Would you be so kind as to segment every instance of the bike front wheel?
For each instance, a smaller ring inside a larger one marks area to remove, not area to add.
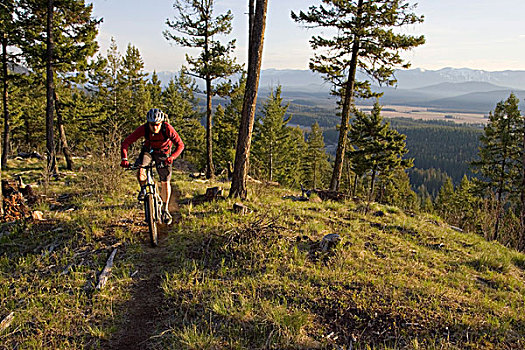
[[[145,199],[144,204],[145,208],[145,214],[148,225],[150,237],[150,242],[153,247],[156,247],[158,244],[158,237],[155,206],[155,199],[153,194],[148,194]]]

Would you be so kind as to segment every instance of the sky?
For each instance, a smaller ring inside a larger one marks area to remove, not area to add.
[[[476,69],[491,71],[514,70],[525,70],[525,0],[419,0],[415,12],[425,18],[424,24],[410,25],[402,30],[405,34],[425,35],[427,43],[406,53],[402,56],[412,63],[412,68],[435,70],[447,67]],[[139,49],[144,61],[146,71],[178,71],[185,62],[186,53],[197,56],[198,52],[174,45],[164,38],[163,33],[167,28],[166,20],[174,17],[173,0],[87,0],[94,5],[93,15],[97,18],[103,18],[99,31],[98,39],[101,53],[105,55],[112,36],[116,41],[120,52],[124,53],[130,43]],[[296,23],[290,17],[290,11],[306,10],[309,6],[319,4],[319,0],[268,0],[267,25],[264,44],[262,69],[308,69],[309,59],[314,55],[308,41],[315,32]],[[245,63],[247,47],[247,0],[216,0],[214,11],[219,15],[230,9],[234,15],[232,35],[220,38],[226,40],[235,38],[237,42],[235,53],[238,62]]]

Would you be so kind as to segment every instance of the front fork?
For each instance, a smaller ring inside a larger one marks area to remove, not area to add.
[[[148,194],[153,194],[154,200],[154,207],[151,214],[155,215],[155,221],[160,223],[162,216],[162,208],[163,202],[158,190],[157,191],[156,185],[154,181],[152,171],[148,169],[147,174],[147,179],[146,184],[142,186],[145,190],[146,195],[145,197],[146,199]]]

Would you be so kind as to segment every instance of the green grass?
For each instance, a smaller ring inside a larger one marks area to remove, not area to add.
[[[243,217],[231,211],[234,201],[230,199],[200,204],[189,204],[187,200],[216,185],[228,187],[226,182],[203,183],[189,180],[185,174],[176,174],[172,185],[180,195],[180,219],[170,229],[162,243],[163,264],[156,267],[161,274],[161,314],[151,337],[145,340],[144,347],[158,349],[335,349],[340,348],[369,349],[507,349],[524,347],[525,338],[525,255],[473,234],[453,231],[437,217],[405,213],[397,208],[378,204],[293,202],[282,197],[299,192],[250,184],[248,205],[252,211]],[[0,239],[0,318],[15,311],[15,321],[0,337],[0,344],[7,348],[102,348],[121,330],[125,320],[125,307],[132,297],[136,282],[131,276],[147,246],[145,228],[140,226],[141,212],[135,200],[136,186],[130,173],[117,182],[97,184],[99,167],[86,164],[83,171],[67,181],[51,182],[48,189],[49,199],[37,205],[45,211],[47,221],[42,223],[23,222],[10,225],[11,233]],[[106,290],[94,291],[92,286],[114,244],[119,244],[116,263]],[[336,248],[327,252],[321,251],[319,242],[327,233],[339,233],[342,239]],[[70,194],[67,204],[77,209],[69,212],[50,209],[52,200],[65,193]]]

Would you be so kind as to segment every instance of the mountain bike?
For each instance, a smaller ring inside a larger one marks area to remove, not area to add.
[[[136,170],[140,168],[146,169],[147,180],[145,184],[141,187],[141,191],[144,191],[145,195],[143,201],[144,203],[145,219],[149,229],[150,238],[150,242],[153,247],[158,246],[158,231],[157,224],[162,223],[162,207],[163,203],[156,185],[153,172],[153,168],[156,166],[154,160],[150,165],[142,167],[134,166],[127,169],[132,170]]]

